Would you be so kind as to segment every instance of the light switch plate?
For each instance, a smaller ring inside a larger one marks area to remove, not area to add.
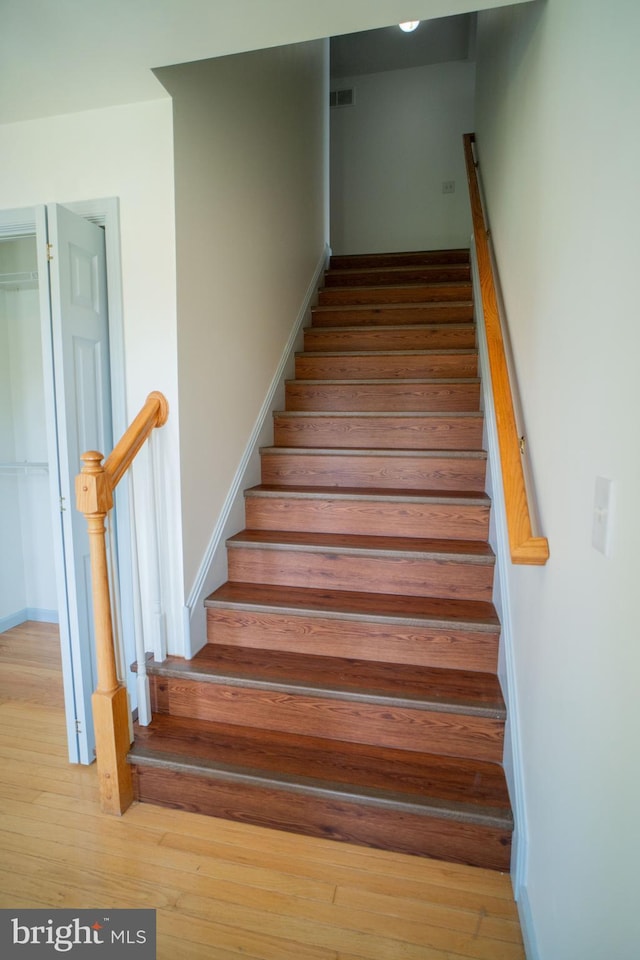
[[[613,480],[596,476],[593,517],[592,542],[593,547],[605,555],[609,555],[611,535],[613,496]]]

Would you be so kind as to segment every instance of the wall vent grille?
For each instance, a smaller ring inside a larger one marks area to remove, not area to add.
[[[346,88],[346,89],[331,91],[330,94],[330,107],[336,107],[351,106],[355,103],[354,88]]]

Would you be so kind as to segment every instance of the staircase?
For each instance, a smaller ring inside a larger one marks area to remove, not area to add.
[[[512,819],[502,766],[505,709],[496,674],[499,624],[491,602],[495,559],[488,544],[489,502],[484,492],[485,471],[468,250],[332,258],[292,381],[286,385],[286,409],[274,415],[274,446],[262,450],[262,484],[246,492],[246,529],[228,540],[229,580],[207,599],[208,643],[191,662],[172,657],[162,664],[149,663],[154,719],[148,728],[138,728],[130,757],[139,800],[290,831],[503,870],[509,870]]]

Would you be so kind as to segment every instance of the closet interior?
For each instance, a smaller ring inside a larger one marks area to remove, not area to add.
[[[36,246],[35,236],[0,241],[0,531],[0,633],[29,619],[56,623],[58,619],[53,545],[46,422],[46,394],[43,368]]]

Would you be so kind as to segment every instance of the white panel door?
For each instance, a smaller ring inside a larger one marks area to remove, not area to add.
[[[80,470],[82,452],[95,449],[107,455],[113,447],[109,361],[109,334],[104,229],[58,205],[47,205],[51,310],[51,338],[61,505],[61,518],[67,601],[67,623],[64,630],[61,616],[62,643],[69,645],[69,656],[65,658],[65,692],[67,716],[74,711],[79,761],[88,764],[94,759],[94,740],[90,698],[96,683],[88,536],[85,518],[75,508],[74,478]]]

